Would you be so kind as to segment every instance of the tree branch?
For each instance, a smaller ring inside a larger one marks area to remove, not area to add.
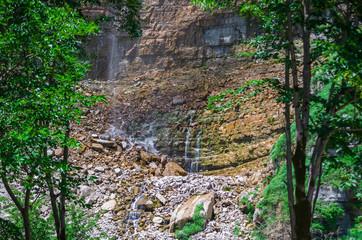
[[[20,202],[15,195],[10,186],[5,176],[4,175],[3,173],[1,176],[1,178],[2,180],[6,190],[12,200],[18,209],[22,212],[24,211],[24,208]],[[4,166],[3,169],[4,170],[5,170]]]

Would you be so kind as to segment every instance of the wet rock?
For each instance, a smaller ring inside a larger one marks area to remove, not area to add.
[[[153,209],[153,203],[152,201],[142,197],[142,198],[139,199],[135,204],[137,209],[143,209],[147,211],[152,211]]]
[[[101,206],[101,209],[106,211],[110,211],[112,210],[116,207],[117,203],[115,200],[110,200],[106,202]]]
[[[125,141],[122,141],[121,144],[122,149],[125,150],[127,149],[128,145],[129,144]]]
[[[100,135],[100,137],[99,135],[100,139],[105,140],[110,140],[110,136],[108,135]]]
[[[197,205],[202,204],[204,208],[204,216],[207,221],[211,219],[213,211],[213,207],[215,203],[215,194],[211,193],[207,194],[198,196],[194,196],[188,200],[183,204],[178,206],[172,214],[171,216],[170,225],[170,232],[173,232],[175,229],[175,225],[177,225],[179,229],[182,229],[188,221],[191,221]]]
[[[165,169],[162,174],[164,176],[184,176],[188,175],[186,171],[180,166],[177,163],[173,162],[168,162],[165,167]]]

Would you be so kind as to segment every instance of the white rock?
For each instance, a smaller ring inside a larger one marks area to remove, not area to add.
[[[103,210],[110,211],[114,209],[116,206],[117,202],[114,200],[110,200],[106,202],[101,206],[102,211]]]
[[[163,222],[163,218],[159,217],[154,217],[153,219],[153,223],[157,224],[161,224]]]
[[[117,168],[113,170],[115,171],[116,175],[119,175],[121,173],[121,169],[120,168]]]

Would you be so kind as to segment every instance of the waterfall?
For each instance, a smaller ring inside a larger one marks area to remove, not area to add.
[[[128,145],[131,149],[134,145],[138,145],[142,147],[148,152],[155,155],[159,155],[159,153],[156,148],[155,144],[157,141],[157,137],[156,137],[154,125],[155,125],[156,121],[150,123],[145,135],[140,137],[136,138],[134,134],[130,135],[126,133],[123,129],[124,122],[123,122],[121,116],[117,119],[120,120],[120,124],[116,126],[111,124],[110,128],[105,131],[112,137],[110,138],[120,137],[126,141]]]
[[[117,50],[117,38],[114,33],[111,32],[109,33],[110,37],[110,46],[108,47],[109,61],[107,71],[107,80],[113,80],[115,73],[115,67]]]
[[[200,151],[200,146],[202,131],[202,129],[198,132],[197,137],[197,138],[195,150],[195,156],[191,163],[191,172],[197,172],[199,171],[199,167]]]
[[[185,142],[185,167],[186,165],[185,169],[187,170],[191,169],[191,165],[190,158],[188,156],[189,147],[190,143],[190,130],[188,127],[187,130]]]
[[[155,146],[155,142],[157,141],[157,137],[155,135],[154,124],[155,126],[156,121],[152,121],[154,122],[150,123],[149,128],[146,133],[145,138],[142,140],[136,140],[135,142],[140,145],[144,147],[147,151],[148,152],[152,154],[157,155],[159,154]]]
[[[130,234],[129,223],[131,222],[133,226],[134,232],[135,233],[137,232],[138,224],[142,214],[142,211],[140,211],[145,209],[139,209],[137,203],[140,199],[144,197],[145,187],[144,185],[143,185],[140,190],[140,194],[136,196],[130,207],[127,221],[126,226],[126,231],[125,235],[127,236]]]

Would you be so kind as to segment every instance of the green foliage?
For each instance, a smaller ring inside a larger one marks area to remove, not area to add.
[[[254,56],[256,53],[257,52],[242,52],[244,53],[236,54],[235,57],[239,58],[250,57]]]
[[[51,218],[47,219],[47,220],[40,216],[39,209],[47,203],[43,199],[39,199],[38,201],[34,202],[34,204],[30,210],[29,214],[30,216],[31,229],[32,239],[52,239],[52,235],[54,234],[54,226]],[[10,214],[9,221],[13,223],[13,227],[16,229],[23,229],[23,221],[22,217],[20,213],[13,203],[8,201],[6,198],[0,199],[8,206],[4,212]],[[23,235],[22,233],[19,235],[20,239],[23,239]],[[17,193],[21,196],[23,194]]]
[[[204,217],[199,212],[204,210],[204,208],[202,204],[198,204],[200,205],[196,205],[194,214],[193,215],[193,219],[191,222],[187,222],[183,228],[181,229],[183,230],[176,230],[176,237],[179,239],[186,240],[190,238],[193,235],[201,231],[202,231],[206,221]]]
[[[348,230],[347,235],[342,237],[342,240],[359,240],[361,238],[362,234],[362,216],[359,216],[359,217],[355,219],[355,225],[351,228]]]
[[[312,224],[312,228],[313,230],[322,232],[324,234],[337,230],[337,226],[336,224],[339,217],[343,216],[344,212],[344,211],[338,204],[334,203],[328,203],[320,201],[318,201],[318,203],[316,207],[315,214],[318,219],[314,220]]]
[[[22,233],[21,228],[20,228],[13,223],[11,221],[0,218],[0,240],[22,240]]]
[[[362,157],[362,146],[358,145],[349,151],[345,151],[341,148],[335,152],[339,155],[335,156],[328,156],[327,159],[329,160],[324,162],[324,172],[322,177],[324,182],[330,183],[333,187],[338,189],[342,191],[345,189],[350,189],[354,191],[358,199],[362,200],[361,178],[362,180],[362,164],[360,160]]]
[[[255,211],[255,207],[248,199],[248,197],[245,197],[240,200],[239,205],[244,204],[242,205],[246,205],[246,210],[245,208],[244,213],[248,215],[249,219],[252,219],[253,217],[253,215]]]
[[[269,86],[273,88],[279,84],[276,79],[268,79],[266,80],[253,80],[249,81],[244,84],[239,88],[235,89],[230,89],[215,96],[210,96],[208,99],[208,104],[205,110],[212,110],[221,111],[229,108],[235,105],[239,105],[248,98],[251,98],[264,91],[264,86]],[[243,95],[234,101],[230,100],[225,102],[224,100],[230,98],[234,98],[239,95]],[[248,94],[246,97],[244,96],[247,92]]]
[[[88,215],[80,205],[71,204],[67,209],[69,213],[66,218],[67,226],[66,224],[67,239],[72,240],[98,240],[108,236],[102,231],[99,236],[94,238],[90,235],[92,231],[96,229],[100,230],[96,222],[100,219],[99,215],[94,216]],[[40,208],[48,203],[44,199],[40,199],[33,205],[30,211],[31,231],[33,239],[56,239],[55,228],[53,222],[53,216],[51,213],[48,219],[44,219],[40,214]],[[22,234],[23,220],[19,212],[13,203],[9,202],[6,198],[2,198],[0,201],[4,201],[8,208],[3,211],[10,214],[10,220],[5,220],[0,218],[0,233],[5,232],[0,235],[0,240],[22,240],[23,238]]]
[[[239,235],[239,229],[236,227],[235,226],[233,233],[236,237],[237,236]]]
[[[93,230],[98,228],[97,222],[100,218],[98,214],[97,215],[93,217],[90,215],[85,213],[85,212],[81,207],[74,204],[72,204],[68,207],[68,211],[71,212],[67,218],[68,225],[67,223],[66,229],[67,235],[67,239],[74,240],[98,240],[108,236],[106,233],[102,232],[99,237],[94,237],[96,238],[91,237],[91,234]]]

